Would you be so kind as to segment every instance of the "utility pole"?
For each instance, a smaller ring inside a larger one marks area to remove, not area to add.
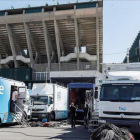
[[[129,63],[129,47],[127,50],[127,63]]]

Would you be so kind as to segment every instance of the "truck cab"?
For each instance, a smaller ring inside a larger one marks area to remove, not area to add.
[[[32,94],[30,95],[34,102],[34,106],[32,108],[32,119],[42,120],[43,118],[47,118],[49,122],[51,120],[65,119],[67,118],[68,110],[67,106],[68,100],[67,102],[68,98],[67,88],[54,84],[50,83],[43,83],[39,84],[40,83],[33,85]]]
[[[114,124],[120,127],[126,127],[131,131],[135,133],[139,133],[140,127],[140,108],[139,110],[140,102],[140,76],[139,78],[140,73],[140,69],[139,64],[134,63],[132,64],[107,64],[103,66],[103,80],[101,88],[101,90],[98,97],[99,103],[99,123],[100,125],[104,123],[109,122]]]
[[[46,118],[50,117],[48,115],[49,112],[50,114],[53,110],[53,90],[52,92],[53,88],[52,85],[47,85],[47,86],[44,84],[35,84],[33,85],[32,94],[30,96],[31,98],[34,102],[34,106],[32,108],[32,119],[36,119],[43,120],[41,119]]]

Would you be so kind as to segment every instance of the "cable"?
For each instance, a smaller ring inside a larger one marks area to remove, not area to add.
[[[118,54],[127,53],[125,52],[118,52],[120,53],[116,53],[104,54],[102,55],[109,55]]]
[[[49,139],[60,138],[64,139],[62,138],[67,138],[80,139],[88,139],[89,140],[89,138],[77,137],[62,137],[58,136],[58,138],[56,135],[56,137],[42,136],[29,135],[22,132],[18,132],[8,131],[0,131],[0,132],[4,132],[7,133],[8,132],[12,133],[16,133],[24,135],[30,137],[47,137]]]

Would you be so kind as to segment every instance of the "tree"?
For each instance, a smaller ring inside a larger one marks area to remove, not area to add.
[[[57,5],[59,5],[59,2],[57,0]]]
[[[78,0],[75,2],[78,3]]]
[[[11,9],[14,9],[13,5],[12,7],[11,5]]]
[[[48,6],[48,3],[46,2],[45,6]]]
[[[27,7],[30,8],[31,8],[30,4],[28,4]]]

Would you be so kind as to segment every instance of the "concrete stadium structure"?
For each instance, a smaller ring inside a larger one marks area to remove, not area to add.
[[[103,52],[102,48],[103,38],[103,26],[102,28],[103,19],[102,14],[103,6],[101,1],[95,2],[76,3],[61,5],[39,7],[16,9],[0,11],[0,68],[14,68],[29,67],[33,68],[33,78],[38,78],[47,77],[48,80],[57,78],[55,79],[63,78],[64,73],[70,77],[80,77],[91,78],[96,76],[94,75],[100,75],[100,63],[102,63]]]

